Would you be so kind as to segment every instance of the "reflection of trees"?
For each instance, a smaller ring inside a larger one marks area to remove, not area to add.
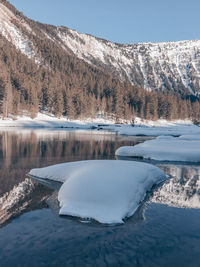
[[[122,145],[130,145],[135,143],[125,138],[118,137],[114,134],[100,134],[69,132],[50,132],[50,136],[44,132],[39,134],[38,131],[30,131],[25,133],[21,132],[7,131],[3,131],[0,135],[0,185],[0,225],[14,216],[18,216],[22,212],[40,207],[40,202],[44,204],[44,199],[52,192],[44,186],[33,183],[28,179],[26,179],[26,175],[32,168],[41,167],[62,162],[82,160],[93,159],[114,158],[115,150]]]
[[[27,167],[28,170],[30,165],[31,167],[49,164],[57,163],[61,161],[72,161],[73,159],[80,160],[86,159],[105,158],[114,158],[116,148],[120,145],[129,145],[134,143],[127,140],[122,140],[111,134],[107,135],[100,135],[98,136],[90,134],[88,135],[84,134],[80,134],[72,132],[67,132],[65,137],[59,138],[59,135],[55,135],[55,138],[46,139],[37,137],[37,132],[32,131],[28,135],[18,134],[14,134],[14,132],[3,132],[0,136],[0,146],[1,168],[16,166],[20,165],[20,169],[21,168]]]
[[[152,201],[161,203],[166,204],[171,206],[182,207],[200,208],[200,166],[194,166],[182,165],[178,166],[174,165],[160,165],[159,167],[163,169],[166,173],[172,176],[172,179],[165,182],[163,186],[158,189],[154,194]]]

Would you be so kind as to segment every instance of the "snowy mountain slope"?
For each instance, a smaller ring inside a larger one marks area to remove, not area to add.
[[[62,28],[58,28],[57,31],[59,36],[65,43],[76,55],[89,63],[109,69],[116,75],[123,79],[128,79],[132,84],[140,86],[148,90],[169,90],[173,89],[177,91],[189,91],[191,94],[200,93],[200,41],[188,41],[159,43],[145,43],[129,45],[125,45],[115,44],[104,40],[98,39],[90,35],[80,34],[75,31]]]
[[[18,49],[29,58],[34,58],[37,63],[38,59],[36,57],[36,55],[31,43],[25,33],[23,33],[23,29],[28,32],[32,34],[34,34],[32,31],[31,27],[26,23],[24,19],[15,15],[14,13],[10,11],[8,7],[7,7],[1,3],[0,4],[0,33]],[[19,30],[19,26],[20,24],[20,28]]]
[[[111,74],[115,77],[119,77],[123,81],[128,80],[134,85],[144,88],[149,91],[154,90],[163,90],[172,91],[182,94],[191,94],[195,95],[200,94],[200,40],[175,42],[155,43],[143,43],[128,45],[117,44],[86,34],[81,34],[73,30],[63,27],[56,27],[39,23],[33,22],[24,17],[21,13],[17,12],[13,7],[3,0],[0,0],[0,33],[17,47],[24,54],[33,59],[38,63],[42,61],[40,52],[32,41],[31,34],[47,42],[53,42],[68,54],[73,54],[86,62]]]

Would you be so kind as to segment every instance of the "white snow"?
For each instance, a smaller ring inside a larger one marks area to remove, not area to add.
[[[140,204],[144,199],[147,191],[151,189],[154,184],[158,183],[166,178],[164,172],[152,165],[144,163],[126,161],[104,160],[97,160],[93,161],[82,161],[55,165],[44,168],[31,170],[29,174],[35,177],[63,182],[59,192],[58,199],[60,203],[60,214],[74,216],[88,219],[93,219],[101,223],[109,224],[118,223],[122,223],[124,218],[129,217],[134,214]]]
[[[140,157],[147,159],[150,159],[164,161],[173,161],[196,162],[200,162],[200,139],[195,135],[193,136],[178,137],[164,136],[158,137],[155,139],[147,141],[141,144],[136,145],[132,147],[130,146],[126,146],[118,148],[115,153],[117,156]]]
[[[79,33],[74,30],[69,30],[65,31],[63,27],[57,27],[57,35],[61,38],[65,45],[66,49],[70,48],[74,54],[88,63],[94,65],[94,59],[96,59],[101,66],[112,66],[112,69],[118,76],[121,80],[128,78],[131,83],[138,86],[142,85],[135,76],[135,72],[144,82],[144,88],[147,90],[161,89],[166,90],[166,79],[170,87],[172,90],[174,85],[178,86],[182,81],[182,85],[186,87],[192,94],[198,93],[198,89],[195,90],[190,86],[195,84],[194,77],[199,77],[199,53],[200,41],[198,40],[173,42],[153,43],[141,43],[129,45],[123,44],[125,45],[111,43],[111,42],[96,38],[93,36]]]
[[[41,61],[36,55],[35,51],[34,46],[29,39],[25,33],[19,28],[18,24],[19,24],[28,31],[32,34],[35,35],[35,34],[27,23],[26,23],[24,19],[20,18],[10,11],[7,7],[0,3],[0,33],[18,49],[25,55],[29,58],[34,60],[37,64]]]
[[[11,127],[15,127],[27,129],[39,128],[50,129],[61,128],[84,129],[84,130],[97,128],[98,130],[105,131],[110,131],[118,133],[122,135],[134,136],[139,135],[152,136],[169,135],[173,136],[186,135],[200,135],[200,127],[194,126],[190,120],[186,120],[168,121],[164,120],[152,121],[142,120],[139,118],[135,118],[135,127],[132,127],[130,121],[120,121],[124,124],[115,124],[114,119],[105,117],[102,115],[95,118],[86,118],[71,120],[69,118],[65,117],[58,118],[51,114],[45,112],[41,113],[39,112],[35,119],[31,119],[27,114],[22,116],[18,116],[13,119],[11,118],[5,118],[7,119],[0,118],[0,129]]]
[[[116,128],[117,132],[118,132],[123,135],[133,136],[137,135],[154,136],[166,135],[173,136],[187,135],[200,134],[200,127],[194,125],[191,121],[187,120],[183,120],[169,121],[165,120],[149,121],[146,120],[142,121],[141,119],[137,118],[135,122],[135,126],[133,128],[130,124],[128,125],[123,125],[122,127]]]
[[[45,113],[41,113],[39,112],[35,118],[31,119],[29,115],[18,116],[13,119],[11,118],[5,118],[7,119],[0,118],[0,127],[4,128],[9,127],[33,128],[66,128],[87,129],[91,129],[91,127],[98,127],[99,123],[105,125],[110,124],[114,125],[114,120],[110,119],[98,118],[86,118],[74,120],[71,120],[66,117],[64,117],[58,118],[51,114]]]
[[[195,135],[183,135],[178,138],[181,140],[194,140],[192,141],[196,140],[199,140],[200,142],[200,135],[196,134],[197,135],[193,134]]]
[[[35,53],[34,52],[30,47],[28,39],[24,37],[20,31],[13,25],[11,25],[6,22],[1,23],[0,21],[0,28],[2,29],[2,33],[7,40],[12,41],[12,42],[16,47],[18,49],[29,58],[33,58],[35,57]]]
[[[146,90],[158,90],[156,89],[168,90],[177,87],[181,84],[187,88],[192,94],[199,94],[199,79],[200,71],[199,67],[200,57],[200,40],[156,43],[120,44],[113,43],[87,34],[78,33],[77,31],[58,26],[55,32],[58,38],[49,33],[42,30],[44,37],[49,39],[55,42],[68,53],[70,49],[76,56],[92,65],[97,65],[103,68],[107,67],[118,77],[123,81],[128,78],[131,83],[136,86],[143,86],[143,81]],[[19,49],[23,53],[29,57],[34,59],[36,63],[40,63],[41,59],[36,57],[37,55],[36,50],[28,35],[19,28],[18,24],[34,35],[34,31],[24,19],[17,16],[0,2],[0,32]]]

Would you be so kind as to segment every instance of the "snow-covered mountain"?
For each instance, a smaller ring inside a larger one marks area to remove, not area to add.
[[[149,90],[168,90],[185,91],[194,94],[200,94],[200,41],[188,41],[159,43],[145,43],[129,45],[125,45],[115,44],[104,40],[98,39],[90,35],[80,34],[75,31],[62,28],[58,28],[56,31],[58,35],[64,42],[66,47],[70,48],[79,58],[83,59],[89,63],[106,69],[123,80],[128,79],[133,84]]]
[[[28,57],[33,59],[38,64],[42,64],[43,60],[41,52],[33,40],[36,38],[48,42],[52,42],[58,46],[67,54],[72,54],[90,64],[116,77],[123,81],[128,80],[134,85],[144,88],[149,91],[154,90],[156,91],[161,90],[174,91],[177,93],[185,94],[200,95],[200,40],[174,42],[152,43],[126,44],[117,44],[86,34],[81,34],[74,30],[69,29],[65,27],[56,27],[35,22],[26,18],[13,7],[6,0],[0,0],[0,33],[18,49]],[[4,45],[2,41],[0,45]]]
[[[29,23],[26,23],[24,19],[19,16],[18,16],[2,3],[0,1],[0,32],[6,39],[14,44],[17,49],[18,49],[24,54],[30,58],[36,57],[35,56],[34,48],[33,50],[31,47],[31,42],[30,42],[28,37],[21,31],[24,27],[28,32],[32,33],[32,30],[28,24]],[[3,46],[3,42],[1,41],[0,45]]]

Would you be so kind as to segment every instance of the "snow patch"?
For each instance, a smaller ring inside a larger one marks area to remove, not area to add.
[[[98,160],[94,161],[84,161],[60,164],[44,168],[31,170],[29,174],[35,177],[63,182],[59,192],[58,199],[60,203],[60,214],[74,216],[88,219],[93,219],[101,223],[109,224],[118,223],[123,223],[124,218],[132,216],[140,204],[144,199],[147,191],[151,189],[154,184],[158,183],[166,178],[165,174],[158,168],[152,165],[144,163],[126,161],[104,160]]]
[[[136,145],[132,147],[128,146],[121,147],[115,151],[116,156],[137,157],[162,161],[172,161],[195,162],[200,162],[200,139],[196,136],[191,135],[184,138],[182,137],[178,138],[172,137],[159,137],[153,140],[149,140],[141,144]]]
[[[30,32],[34,34],[31,29],[29,25],[22,20],[18,20],[20,19],[14,15],[11,11],[2,4],[0,4],[0,31],[5,38],[9,41],[18,49],[25,55],[29,58],[30,58],[34,59],[36,63],[40,63],[39,57],[38,59],[33,49],[31,48],[29,39],[21,32],[17,26],[14,25],[15,21],[24,27]]]

